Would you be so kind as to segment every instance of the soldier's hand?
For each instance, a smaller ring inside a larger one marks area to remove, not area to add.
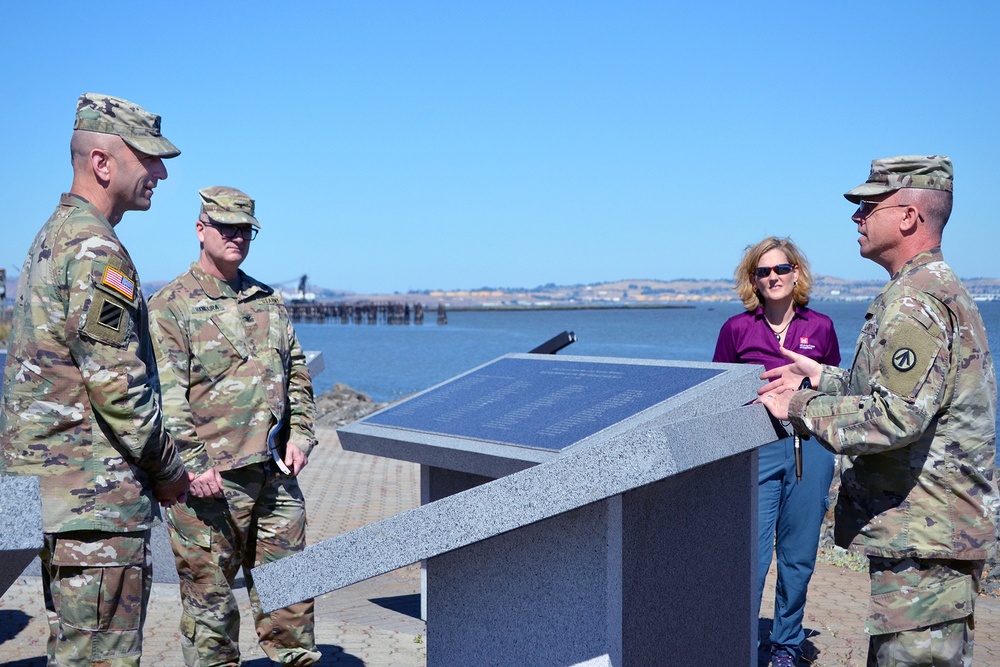
[[[758,402],[764,404],[768,411],[775,419],[782,420],[788,420],[788,410],[791,398],[795,392],[789,391],[781,393],[769,393],[765,394],[758,399]]]
[[[192,473],[185,472],[179,479],[171,483],[154,485],[154,495],[161,506],[168,507],[176,503],[183,503],[187,500],[187,495],[191,482],[194,477]]]
[[[286,453],[284,458],[284,462],[291,472],[291,476],[297,476],[300,471],[308,464],[308,457],[306,453],[294,445],[290,443],[286,448]]]
[[[822,368],[821,364],[810,358],[783,348],[780,352],[792,363],[766,371],[759,377],[763,380],[772,380],[758,389],[758,395],[763,396],[769,393],[778,394],[797,390],[801,384],[803,378],[808,377],[814,387],[818,387]]]
[[[221,476],[215,466],[193,479],[191,483],[190,492],[193,496],[201,498],[214,497],[221,497],[223,489]]]

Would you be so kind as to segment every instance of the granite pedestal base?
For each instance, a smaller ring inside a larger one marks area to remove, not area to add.
[[[487,664],[503,667],[628,666],[668,665],[703,666],[756,665],[757,622],[750,603],[756,575],[756,486],[738,483],[756,473],[756,450],[674,476],[433,558],[426,561],[426,605],[428,641],[427,667]],[[437,490],[457,489],[460,480],[448,471],[428,471],[430,479],[438,478]]]

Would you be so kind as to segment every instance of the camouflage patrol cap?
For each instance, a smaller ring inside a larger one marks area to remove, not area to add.
[[[857,205],[863,197],[885,194],[904,188],[932,189],[953,192],[953,166],[949,157],[936,155],[926,156],[901,156],[872,160],[870,175],[866,182],[845,193],[845,198]]]
[[[254,216],[255,208],[255,202],[246,194],[234,188],[222,186],[211,186],[201,189],[199,193],[202,201],[200,215],[200,219],[221,224],[249,224],[259,229],[261,225]]]
[[[162,135],[160,131],[161,116],[150,113],[132,102],[120,98],[94,93],[85,93],[79,97],[74,129],[117,135],[133,148],[147,155],[163,158],[172,158],[180,154],[180,150]]]

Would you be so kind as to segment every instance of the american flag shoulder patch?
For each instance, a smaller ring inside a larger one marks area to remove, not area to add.
[[[130,279],[117,269],[109,265],[105,269],[102,279],[102,284],[118,292],[130,300],[133,300],[135,295],[135,285],[134,281]]]

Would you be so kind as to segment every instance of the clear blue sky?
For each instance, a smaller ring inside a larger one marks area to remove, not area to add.
[[[196,258],[197,189],[212,184],[240,187],[256,199],[263,228],[243,268],[272,284],[308,273],[311,284],[360,292],[588,283],[627,278],[728,278],[744,247],[768,234],[790,235],[803,247],[818,273],[846,278],[885,279],[883,269],[859,257],[851,206],[840,195],[867,177],[871,158],[908,153],[945,153],[956,162],[956,206],[943,243],[946,257],[962,277],[1000,276],[996,183],[1000,168],[1000,4],[923,2],[757,3],[579,2],[424,2],[328,2],[0,3],[0,46],[5,98],[0,106],[0,142],[5,160],[0,196],[5,205],[0,265],[17,270],[33,237],[71,181],[68,146],[77,97],[86,90],[125,97],[163,116],[163,133],[183,151],[155,193],[151,211],[128,213],[118,228],[145,281],[172,279]]]

